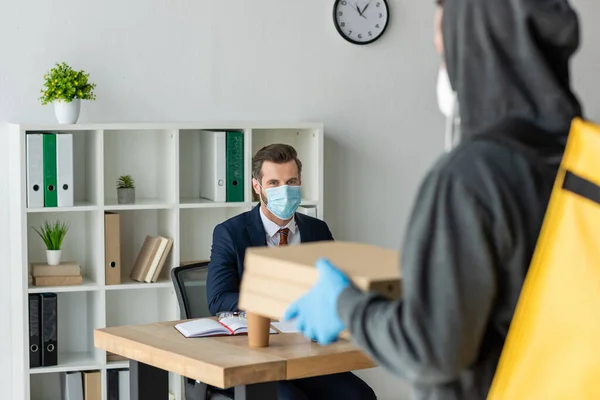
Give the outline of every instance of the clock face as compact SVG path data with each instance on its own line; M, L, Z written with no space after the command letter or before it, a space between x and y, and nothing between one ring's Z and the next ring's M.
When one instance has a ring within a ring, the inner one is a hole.
M336 0L333 11L334 22L337 30L345 39L352 43L362 45L374 42L383 34L389 21L388 3L384 0Z

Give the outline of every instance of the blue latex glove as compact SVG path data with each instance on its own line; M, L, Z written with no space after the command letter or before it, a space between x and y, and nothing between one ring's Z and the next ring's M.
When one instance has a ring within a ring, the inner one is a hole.
M350 280L326 259L320 259L315 263L318 271L318 279L316 284L303 296L289 307L284 316L284 320L296 319L296 328L308 338L316 341L323 346L336 340L338 336L345 328L337 313L337 301L340 294L344 289L350 286Z

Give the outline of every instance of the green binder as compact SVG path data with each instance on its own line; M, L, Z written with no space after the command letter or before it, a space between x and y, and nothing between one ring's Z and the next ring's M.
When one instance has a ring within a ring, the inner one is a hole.
M226 133L226 178L227 182L226 189L226 202L244 202L244 141L243 132L237 132L233 131Z
M45 207L57 207L57 172L56 149L56 138L55 134L49 133L43 133L43 157L44 179L44 203Z

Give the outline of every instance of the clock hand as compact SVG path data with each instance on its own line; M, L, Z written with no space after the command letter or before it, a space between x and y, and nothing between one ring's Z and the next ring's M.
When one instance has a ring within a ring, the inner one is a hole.
M360 16L362 16L362 14L358 6L358 4L355 4L356 9Z
M366 10L370 4L370 0L369 2L362 11L361 13L361 17L363 14Z
M358 4L355 4L357 10L360 16L366 19L367 18L363 15L364 9L363 12L361 12L359 6L358 8Z

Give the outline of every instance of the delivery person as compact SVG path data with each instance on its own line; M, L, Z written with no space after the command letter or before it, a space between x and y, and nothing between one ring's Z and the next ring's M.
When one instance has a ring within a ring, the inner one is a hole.
M331 343L343 329L348 329L357 345L381 365L410 381L417 399L484 399L487 395L536 242L572 119L583 114L570 85L569 61L579 45L578 17L566 0L444 0L442 23L444 59L450 82L458 97L461 143L437 161L428 172L417 194L401 251L402 299L389 301L373 293L363 294L353 287L347 277L326 260L318 260L319 278L315 286L287 309L286 319L296 318L297 326L306 336L323 344Z

